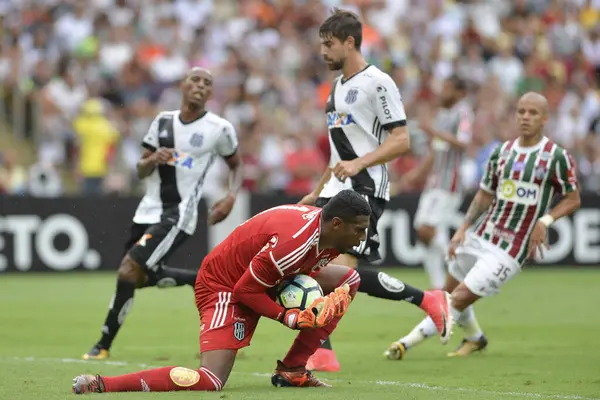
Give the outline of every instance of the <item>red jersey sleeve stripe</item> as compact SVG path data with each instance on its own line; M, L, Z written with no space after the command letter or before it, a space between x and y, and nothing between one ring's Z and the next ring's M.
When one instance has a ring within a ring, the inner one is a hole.
M252 267L252 263L250 263L249 269L252 276L258 283L268 288L274 287L276 285L271 285L265 282L259 278L258 277L254 272Z
M313 243L318 237L319 232L315 231L309 239L300 246L278 261L276 265L282 274L286 270L293 266L299 260L309 251Z

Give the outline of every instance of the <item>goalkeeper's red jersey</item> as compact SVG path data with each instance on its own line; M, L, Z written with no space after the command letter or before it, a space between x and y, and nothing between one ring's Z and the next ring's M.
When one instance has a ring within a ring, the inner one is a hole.
M219 292L231 292L244 273L248 270L256 282L268 289L289 277L300 274L310 274L323 267L341 253L333 249L319 249L318 245L321 231L321 208L297 205L283 205L263 211L240 225L203 260L198 276L197 286L201 282L208 289Z

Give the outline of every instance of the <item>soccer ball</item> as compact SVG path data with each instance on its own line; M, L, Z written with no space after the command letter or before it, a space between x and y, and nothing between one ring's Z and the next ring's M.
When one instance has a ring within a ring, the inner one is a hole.
M323 296L322 290L318 282L309 276L305 275L296 275L296 276L279 284L276 291L276 302L280 305L287 309L297 308L303 310L319 297Z

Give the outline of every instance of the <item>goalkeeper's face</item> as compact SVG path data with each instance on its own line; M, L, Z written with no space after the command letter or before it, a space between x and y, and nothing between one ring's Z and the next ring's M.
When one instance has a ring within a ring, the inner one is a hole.
M346 253L354 247L360 245L360 242L366 240L366 235L369 224L370 216L360 216L354 217L354 219L346 221L336 217L332 221L333 230L335 241L334 246L336 250L342 253Z

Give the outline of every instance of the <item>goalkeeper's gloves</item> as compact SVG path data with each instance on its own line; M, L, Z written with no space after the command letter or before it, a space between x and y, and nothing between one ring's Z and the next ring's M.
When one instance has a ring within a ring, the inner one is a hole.
M346 284L337 288L328 295L317 299L308 307L304 310L297 309L289 309L280 317L280 322L292 329L310 329L323 327L330 323L334 318L342 316L346 311L351 301L351 297L349 294L350 287Z
M311 305L304 310L296 308L286 310L280 318L280 322L292 329L296 329L300 330L318 328L325 326L335 318L335 306L333 298L326 296L317 298Z

